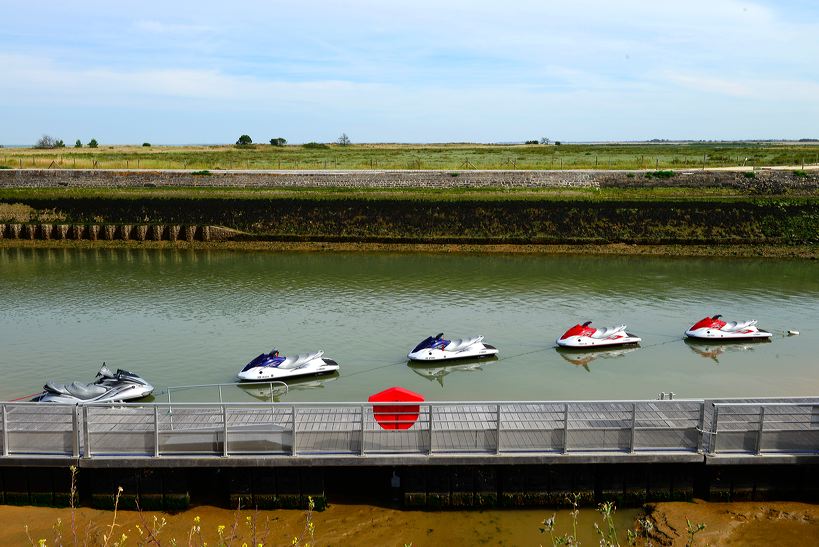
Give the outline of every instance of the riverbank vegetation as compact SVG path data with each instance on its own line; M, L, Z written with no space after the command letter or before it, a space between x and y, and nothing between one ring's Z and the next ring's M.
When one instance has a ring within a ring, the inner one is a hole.
M687 142L683 143L537 144L520 145L488 144L333 144L280 145L283 140L275 139L276 145L152 146L109 146L50 149L8 148L0 149L0 167L32 168L179 169L204 170L252 169L298 170L305 169L431 169L454 170L493 169L506 170L531 169L651 169L662 171L708 167L799 166L819 165L819 143Z

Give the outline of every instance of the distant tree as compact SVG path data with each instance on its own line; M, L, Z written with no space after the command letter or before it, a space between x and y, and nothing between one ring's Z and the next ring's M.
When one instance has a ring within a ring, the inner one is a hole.
M311 149L327 149L330 147L329 146L325 144L312 141L301 145L304 147L302 148Z
M270 139L270 144L273 146L281 147L286 145L287 144L287 140L283 138L279 137L278 138L274 138Z
M141 146L146 147L151 147L151 143L147 142L145 142L141 144L143 145Z
M91 148L96 148L98 147L98 143L96 139L94 138L92 138L88 143L88 147Z
M83 145L80 139L77 139L74 145L75 148L82 148L83 146Z
M553 143L557 146L560 146L562 144L561 141L556 141Z
M34 147L41 149L46 149L55 148L56 143L57 141L52 137L48 135L44 134L36 143Z
M351 144L351 140L350 139L346 134L347 133L342 133L340 137L336 141L338 145L343 146L347 146Z
M539 142L543 145L547 145L551 142L549 138L545 137L542 137Z
M242 146L246 146L252 144L252 140L250 136L246 134L242 134L239 138L236 143L236 145Z
M66 145L65 144L63 140L59 139L55 142L55 148L65 148Z
M526 143L524 144L529 145L538 144L538 141L536 140L528 140L524 142Z

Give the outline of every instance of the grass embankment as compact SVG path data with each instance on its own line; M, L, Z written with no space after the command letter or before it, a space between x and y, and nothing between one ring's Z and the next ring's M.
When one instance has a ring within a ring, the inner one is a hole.
M308 189L293 190L163 189L118 190L61 188L36 190L0 190L0 222L34 222L88 224L218 225L238 230L237 241L300 244L328 243L333 244L407 245L428 244L464 247L472 245L516 246L637 244L642 245L741 245L753 247L803 246L809 249L819 244L819 202L812 196L746 196L731 190L671 188L645 189L441 190L437 191Z
M104 146L97 148L27 149L0 149L0 167L36 168L175 169L207 170L234 169L439 169L447 170L500 169L679 169L703 167L807 165L819 164L819 147L814 143L727 143L666 143L538 145L429 144L425 145L398 144L324 145L317 147L294 145L279 147L262 144L245 147L227 146Z

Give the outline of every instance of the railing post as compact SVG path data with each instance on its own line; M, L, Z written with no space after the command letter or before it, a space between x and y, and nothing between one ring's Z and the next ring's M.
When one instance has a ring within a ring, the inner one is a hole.
M709 444L709 453L715 455L717 446L718 438L718 428L719 406L715 404L714 406L714 410L712 428L712 432Z
M433 451L433 408L430 403L428 406L428 418L429 440L429 447L428 454L432 455Z
M292 442L291 455L296 457L297 453L297 410L295 404L291 408L292 430Z
M228 429L227 410L227 406L222 403L223 430L223 457L228 457ZM220 397L221 395L221 386L220 388Z
M83 452L83 457L88 458L92 458L92 453L90 441L89 420L88 421L89 406L83 406L82 409L83 418L83 422L82 426L84 443Z
M72 410L72 458L79 458L80 441L79 412L79 406L75 404Z
M632 406L631 417L630 438L629 453L634 453L635 449L635 433L636 417L637 403L633 401Z
M568 441L569 419L569 403L567 402L564 406L564 429L563 446L562 453L565 454L568 452Z
M696 449L697 453L701 453L703 450L704 439L705 433L704 428L705 406L705 400L700 405L700 410L699 414L698 427L699 435Z
M223 398L222 385L220 384L218 385L219 399L219 403L222 404L223 404Z
M758 427L756 443L756 448L755 452L757 455L761 454L762 448L762 439L764 423L765 410L765 406L760 406L760 409L758 419Z
M160 457L160 437L159 433L160 429L159 424L159 410L158 406L154 406L154 419L153 423L154 429L154 457Z
M365 407L362 403L360 410L360 428L361 432L360 441L360 455L363 456L365 455Z
M6 405L2 405L2 426L3 430L2 434L3 452L2 451L3 456L9 456L8 439L8 427L7 410Z
M496 454L499 454L501 451L501 428L502 430L501 422L501 404L499 403L497 404L496 423Z

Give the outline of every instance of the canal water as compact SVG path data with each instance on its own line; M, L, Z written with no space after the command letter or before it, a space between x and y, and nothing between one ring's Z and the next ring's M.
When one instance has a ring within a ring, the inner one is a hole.
M357 253L291 253L123 249L78 250L2 248L0 256L0 399L10 399L36 392L47 379L91 381L102 362L139 373L158 387L229 382L248 360L275 346L285 355L322 349L342 366L340 375L295 383L281 401L357 401L395 384L421 393L429 400L655 399L660 392L674 392L676 398L819 395L819 265L816 261L592 256L542 256ZM406 355L421 339L439 332L454 338L481 334L501 351L497 360L444 366L408 365ZM644 340L640 349L565 355L554 348L554 340L571 325L588 320L599 327L624 323ZM717 312L729 319L758 319L760 327L775 333L771 343L707 345L683 341L683 333L692 322ZM225 399L252 401L267 394L260 388L247 391L227 389ZM213 400L216 392L206 390L174 394L174 400ZM800 336L785 336L788 329L799 330Z

